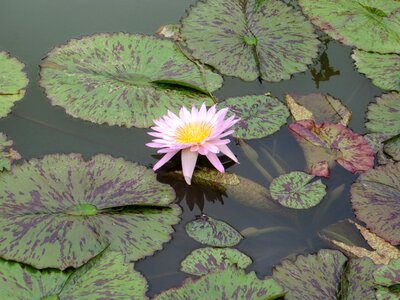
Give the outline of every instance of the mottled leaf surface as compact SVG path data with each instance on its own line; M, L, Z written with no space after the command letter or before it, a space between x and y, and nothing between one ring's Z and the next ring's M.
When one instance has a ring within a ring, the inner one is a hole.
M373 84L383 89L390 90L395 90L400 91L400 55L396 54L385 54L375 53L358 50L354 50L352 57L355 61L355 63L359 72L364 74L372 80Z
M234 268L228 268L223 270L218 270L194 280L190 278L184 281L181 287L171 289L163 292L155 297L154 300L200 300L209 299L222 300L226 299L233 300L270 300L282 297L285 293L282 287L272 279L259 280L254 272L247 274L243 270Z
M228 224L224 222L210 217L205 215L203 215L198 218L186 224L185 228L188 235L192 238L200 243L211 246L220 247L228 247L233 246L239 243L242 237L235 229Z
M280 1L275 0L263 1L251 0L247 1L235 0L206 0L198 2L189 10L188 15L181 20L181 35L186 44L192 51L194 57L207 64L211 65L224 74L239 77L244 80L251 81L260 78L270 81L279 81L283 79L289 79L291 74L298 72L305 71L317 54L317 48L318 42L312 26L302 15Z
M231 266L243 269L247 268L252 262L251 258L246 255L238 250L234 249L226 248L218 248L206 247L204 248L196 249L188 256L181 262L181 271L194 275L203 275L217 269L225 269L231 267Z
M396 161L400 161L400 134L396 136L395 136L390 139L385 141L384 146L384 152L394 160Z
M315 176L301 172L295 171L280 176L272 181L270 186L270 190L272 198L277 201L283 206L296 209L305 209L318 205L326 193L326 186L319 180L309 183Z
M400 244L400 176L400 163L396 163L378 167L367 172L361 175L351 187L351 202L357 218L365 223L370 230L395 245Z
M376 156L377 162L380 165L384 165L389 163L393 163L393 161L389 156L385 154L384 149L384 142L392 137L393 136L389 134L375 133L370 133L363 136L367 140Z
M9 147L14 143L10 140L8 140L6 136L0 132L0 171L6 170L10 170L12 162L21 158L21 157L18 152L17 152Z
M11 109L15 102L23 98L25 94L25 88L28 83L28 79L26 75L23 71L25 65L16 59L17 58L11 57L7 52L0 51L0 114L0 118L4 117L11 112Z
M272 134L278 131L282 125L286 123L289 113L285 105L277 99L277 98L265 95L250 95L242 97L229 98L219 104L220 108L228 107L230 115L234 114L241 119L234 127L235 132L232 135L238 138L249 139L261 138Z
M373 103L368 106L367 117L368 120L365 125L369 131L376 133L380 133L387 134L392 136L400 134L400 94L395 92L391 93L385 94L380 97L378 97L376 103Z
M392 0L321 0L317 1L311 0L298 0L304 12L310 20L322 30L333 38L344 44L368 51L373 51L383 53L400 53L400 1Z
M390 286L394 284L399 284L400 282L400 259L396 259L398 260L393 260L387 265L382 266L377 269L374 273L373 275L376 283L383 286Z
M136 260L151 254L162 248L162 244L168 241L173 230L171 226L179 222L180 208L171 204L175 197L172 187L157 182L153 172L142 166L106 155L97 155L85 162L80 154L70 155L49 155L40 160L34 159L15 167L9 172L3 175L0 184L0 255L4 258L23 262L39 268L51 267L64 269L70 266L77 267L83 264L106 248L122 251L131 260Z
M58 47L51 51L41 64L41 84L45 89L48 97L52 100L52 104L64 107L70 115L97 123L106 123L110 125L145 127L151 126L154 119L158 118L165 114L167 110L177 110L182 106L190 107L192 104L213 103L208 93L221 87L222 81L221 77L207 68L193 62L187 58L173 41L150 36L117 33L113 34L99 34L82 38L78 40L71 40L66 44Z

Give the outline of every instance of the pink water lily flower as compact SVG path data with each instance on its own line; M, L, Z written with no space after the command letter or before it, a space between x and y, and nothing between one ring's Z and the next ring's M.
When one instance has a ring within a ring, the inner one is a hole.
M157 125L151 128L155 131L148 134L157 138L150 143L146 143L147 146L155 148L162 148L157 152L166 154L154 165L153 170L157 170L172 158L177 152L182 151L181 157L183 174L186 182L190 185L192 176L197 160L198 154L205 155L215 168L221 172L224 172L224 168L217 155L220 153L224 154L234 161L238 163L237 159L227 145L231 141L228 139L222 139L235 131L230 128L239 121L234 115L224 120L229 108L223 108L217 112L215 104L208 111L204 103L199 110L193 105L191 112L184 107L180 108L179 117L170 111L164 116L153 122Z

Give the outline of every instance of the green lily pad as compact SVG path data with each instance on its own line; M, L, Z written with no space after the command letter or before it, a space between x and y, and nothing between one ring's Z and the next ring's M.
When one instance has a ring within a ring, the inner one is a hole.
M388 155L394 160L396 161L400 161L400 134L396 136L395 136L390 139L385 141L384 146L384 152Z
M398 300L399 298L400 297L398 292L394 293L391 292L389 288L382 287L378 286L379 287L376 287L375 299L380 300ZM398 287L395 287L396 290L398 290Z
M365 125L369 131L376 133L380 133L387 134L392 136L400 134L400 94L393 92L394 93L385 94L380 97L378 97L376 103L373 103L368 106L367 118L368 120Z
M314 32L312 25L299 13L280 1L274 0L265 1L251 0L247 1L235 0L208 0L199 1L189 10L188 15L181 20L181 35L187 46L193 51L192 55L201 61L218 69L222 74L239 77L244 80L251 81L259 78L270 81L279 81L283 79L289 79L291 74L304 71L317 55L317 47L319 43Z
M25 65L19 61L15 58L11 57L7 52L0 51L0 114L0 118L4 117L11 112L11 109L15 102L23 98L25 94L25 88L28 83L28 79L26 75L23 71Z
M231 115L234 114L241 119L234 127L235 132L233 134L234 137L246 139L252 139L261 138L272 134L276 132L285 124L289 114L288 110L285 105L276 98L266 95L250 95L242 97L229 98L219 104L219 107L228 107Z
M14 143L12 141L7 139L7 138L4 134L0 133L0 171L6 170L10 170L12 162L21 158L21 157L18 152L17 152L9 147Z
M378 167L368 171L360 176L351 188L351 200L352 206L358 219L364 222L367 226L373 232L395 245L400 244L400 190L400 163L396 163Z
M364 74L372 80L373 84L383 89L390 90L396 90L400 91L400 55L396 54L384 54L367 52L359 50L354 50L352 57L355 61L355 63L359 72Z
M170 240L170 235L173 231L172 225L179 223L180 207L170 204L176 197L171 187L157 182L154 173L143 166L105 155L96 155L86 162L78 153L70 155L49 155L40 160L34 159L21 165L13 167L11 171L3 175L0 184L0 256L6 259L14 260L32 265L37 268L55 268L64 269L70 266L79 267L107 247L111 250L118 250L125 254L129 260L137 260L153 253L162 248L162 244Z
M231 267L213 272L194 280L189 278L184 281L181 287L177 288L173 288L163 292L155 297L154 300L184 300L188 299L193 300L216 299L228 299L237 300L241 299L252 300L270 300L282 297L285 293L281 286L272 279L259 280L254 272L247 274L242 270Z
M68 114L97 123L106 123L110 125L145 127L151 126L154 119L158 118L165 114L167 110L177 110L182 106L190 107L192 104L213 103L209 93L221 87L222 81L221 76L200 65L190 61L173 41L150 36L117 33L113 34L99 34L70 41L66 44L52 50L41 64L41 79L40 83L44 88L53 105L59 105L65 108Z
M89 261L87 264L74 271L63 272L56 270L47 270L39 271L28 266L24 266L15 262L10 262L0 259L0 278L2 285L0 292L1 299L57 299L61 300L74 299L147 299L146 294L148 287L147 283L144 277L133 269L133 264L125 262L124 257L120 252L108 252L103 253Z
M223 221L217 220L205 215L201 215L200 217L186 224L185 229L188 235L192 238L200 243L211 246L220 247L229 247L234 246L241 241L242 237L235 229Z
M181 262L181 271L194 275L203 275L217 269L225 269L231 267L231 266L243 269L247 268L252 262L251 258L246 255L238 250L234 249L226 248L218 248L206 247L204 248L196 249L188 256Z
M373 51L383 53L400 53L400 3L395 0L387 0L383 1L379 0L321 0L317 1L311 0L298 0L304 12L314 24L334 39L347 45L352 46L367 51Z
M272 198L277 201L283 206L296 209L306 209L315 206L320 203L320 202L326 194L326 186L319 180L309 183L315 176L302 172L294 171L280 176L272 181L270 186L270 190Z
M396 300L400 298L400 261L399 259L393 260L387 265L382 266L377 269L373 274L376 284L378 284L376 295L376 299L381 300L386 299L384 300L389 300L391 299Z

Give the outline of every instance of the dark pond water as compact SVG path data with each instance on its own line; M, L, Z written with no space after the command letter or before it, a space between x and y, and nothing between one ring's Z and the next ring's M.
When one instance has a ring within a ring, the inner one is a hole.
M79 120L66 115L63 108L51 106L38 84L39 63L50 49L70 39L101 32L123 32L152 34L160 25L177 22L194 0L71 0L67 1L55 0L1 0L0 21L0 49L8 51L25 63L30 81L25 98L17 103L9 117L0 120L0 130L8 135L15 143L15 149L26 159L42 156L51 153L82 153L87 157L99 153L106 153L150 166L157 161L152 156L156 152L145 145L150 139L145 130L103 126ZM330 180L323 180L328 187L328 194L320 205L312 209L297 213L291 217L280 216L267 211L238 202L234 195L223 195L204 190L199 187L173 183L180 197L183 210L182 221L175 228L173 239L162 251L137 263L135 267L148 278L150 285L149 297L162 290L179 284L187 276L179 271L179 263L183 258L200 245L185 234L184 225L202 212L227 222L240 231L249 227L264 228L287 227L283 230L245 238L236 248L253 257L254 262L249 269L256 270L259 276L270 273L272 268L284 257L294 253L309 253L328 246L316 233L326 226L353 215L349 202L349 187L356 177L340 167L334 167ZM237 79L225 78L224 87L214 94L220 99L230 97L269 92L282 100L284 93L292 92L303 94L314 92L328 93L344 102L354 114L350 126L356 132L365 133L364 120L367 104L382 92L356 71L350 57L351 49L330 40L321 51L321 55L309 71L295 75L292 79L277 83L243 82ZM247 143L259 153L259 162L273 177L279 176L277 171L261 149L267 149L287 171L305 169L305 163L302 151L284 126L277 134ZM231 145L241 164L232 166L228 170L268 187L269 183L247 157L239 145ZM332 191L344 184L343 191L336 199L332 199ZM329 78L324 78L324 74L336 74ZM245 201L252 203L250 195Z

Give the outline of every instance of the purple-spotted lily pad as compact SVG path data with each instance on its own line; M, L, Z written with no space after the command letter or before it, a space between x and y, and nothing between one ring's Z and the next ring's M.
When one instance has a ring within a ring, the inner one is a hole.
M247 268L252 262L251 258L246 255L238 250L234 249L226 248L218 248L206 247L204 248L196 249L188 256L181 262L181 271L194 275L203 275L217 269L225 269L232 266L242 269Z
M365 125L371 132L378 133L387 134L391 136L395 135L400 134L400 93L392 92L394 93L385 94L380 97L378 97L376 103L373 103L368 106L367 118L368 120Z
M318 93L314 93L306 95L288 94L285 95L285 100L289 108L291 113L296 121L312 119L318 124L325 123L337 124L339 123L347 127L351 117L351 112L342 104L340 100L336 99L331 96Z
M310 20L322 30L336 40L350 46L354 46L359 49L384 53L400 53L400 3L396 0L321 0L298 0L304 12Z
M384 146L384 152L394 160L396 161L400 161L400 134L396 136L395 136L390 139L385 141Z
M270 186L270 190L272 198L277 201L283 206L296 209L305 209L318 205L326 193L326 186L319 180L310 183L314 176L302 172L295 171L280 176L272 181Z
M351 187L351 200L352 206L358 219L364 222L367 226L373 232L395 245L400 244L400 176L400 163L396 163L378 167L367 172L361 175Z
M230 267L222 270L217 270L213 272L194 280L189 278L184 281L181 287L169 289L156 296L153 300L191 300L218 299L240 300L244 299L249 300L268 300L277 299L283 296L285 292L282 287L271 278L263 280L258 279L254 271L247 274L243 270Z
M154 119L161 117L168 110L177 110L182 106L188 106L205 102L209 104L213 103L209 93L221 87L222 79L218 74L211 72L209 68L197 64L188 59L173 41L150 36L116 33L114 34L99 34L70 41L66 44L52 50L44 60L41 66L41 84L54 105L59 105L65 108L68 114L97 123L107 123L111 125L143 127L148 127L152 125Z
M11 171L1 176L0 187L0 256L6 259L14 260L32 265L37 268L45 268L50 267L64 269L70 266L79 267L106 248L123 252L129 260L137 260L151 254L162 248L163 243L169 241L173 225L179 222L180 208L170 203L176 198L172 187L157 182L153 172L142 166L106 155L96 155L86 162L78 153L70 155L49 155L40 160L34 159L21 165L13 167Z
M25 94L25 88L28 83L28 79L25 73L23 72L24 64L20 62L15 58L11 57L7 52L0 51L0 114L0 118L5 117L10 111L15 102L23 98Z
M224 107L228 107L231 114L235 114L236 116L240 117L240 121L235 126L233 136L238 138L249 139L261 138L272 134L279 130L280 127L285 124L288 117L289 117L289 113L285 105L276 98L266 95L253 95L234 98L229 98L219 104L221 108Z
M144 277L133 269L133 264L125 262L125 257L120 252L106 252L92 259L85 265L74 271L63 272L56 270L47 270L39 271L28 266L24 266L15 262L10 262L0 259L0 280L2 284L0 291L0 299L57 299L61 300L74 299L147 299L146 294L148 286Z
M255 0L244 1L240 0L207 0L198 2L189 10L188 15L181 20L181 35L186 44L193 52L193 56L217 69L223 74L239 77L244 80L251 81L259 78L270 81L279 81L283 79L289 79L291 74L304 71L317 55L317 47L319 43L314 32L312 25L299 13L280 1L276 0L263 1Z
M382 165L394 162L393 161L384 151L384 141L385 141L391 138L391 134L373 133L364 135L364 137L367 140L376 156L378 165Z
M393 260L387 265L382 266L375 271L373 275L375 280L375 283L378 284L376 295L376 299L381 300L392 300L390 299L396 300L400 298L400 259L396 260Z
M21 157L18 152L9 147L14 143L10 140L7 140L7 138L4 134L0 133L0 171L6 170L10 170L12 162L21 158Z
M374 161L373 151L367 141L361 136L355 133L346 127L340 124L325 124L317 125L313 120L305 120L290 124L289 128L295 134L295 138L299 141L300 145L303 149L309 170L313 175L329 177L329 165L335 160L343 167L352 173L365 171L373 167Z
M200 243L211 246L218 247L229 247L234 246L241 241L242 237L235 229L223 221L217 220L205 215L203 215L198 218L186 224L185 228L188 235L192 238Z

